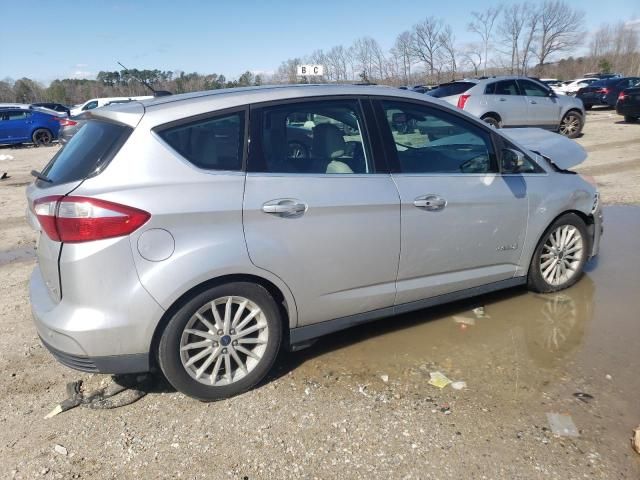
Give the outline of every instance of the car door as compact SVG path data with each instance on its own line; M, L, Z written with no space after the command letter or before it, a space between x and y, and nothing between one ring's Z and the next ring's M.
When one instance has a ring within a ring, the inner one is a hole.
M357 99L324 99L280 103L252 108L250 150L243 209L245 236L251 261L256 265L280 277L293 292L300 326L393 306L400 245L400 218L398 193L390 174L384 171L378 138L369 141L363 110L371 108Z
M527 226L527 199L524 181L519 177L502 177L498 172L495 150L490 129L439 106L395 100L382 100L376 107L394 180L399 190L401 203L401 250L398 274L396 304L400 305L448 293L513 278L518 266ZM401 120L405 120L410 127L396 128Z
M502 125L506 127L519 127L527 124L527 106L526 101L520 93L517 84L515 80L503 80L487 84L485 88L485 96L489 110L499 114L501 118Z
M26 110L10 110L5 112L4 130L9 140L13 142L30 140L30 135L32 120L31 121L32 113Z
M521 93L525 97L526 101L528 114L527 125L534 127L553 129L558 127L560 120L561 106L555 93L539 84L530 80L520 79L518 81Z

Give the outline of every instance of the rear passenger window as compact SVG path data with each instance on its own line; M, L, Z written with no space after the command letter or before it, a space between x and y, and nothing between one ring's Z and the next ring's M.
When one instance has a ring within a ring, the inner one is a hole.
M205 119L169 128L158 132L161 138L188 161L199 168L210 170L241 170L242 166L244 139L244 112L238 112L227 115Z
M362 137L363 125L357 101L324 101L322 102L295 103L264 109L262 113L261 132L262 147L252 159L252 170L277 173L330 174L363 174L372 172Z
M518 87L515 80L504 80L488 85L485 91L486 94L507 95L519 95Z

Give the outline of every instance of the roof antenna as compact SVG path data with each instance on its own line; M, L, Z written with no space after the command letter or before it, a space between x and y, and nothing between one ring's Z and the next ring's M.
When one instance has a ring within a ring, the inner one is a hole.
M159 97L172 95L172 93L168 91L164 90L156 90L147 82L146 81L136 77L132 76L132 78L133 78L141 83L146 87L153 92L153 96L155 97ZM129 69L123 65L123 64L118 61L117 63L126 71L129 72Z

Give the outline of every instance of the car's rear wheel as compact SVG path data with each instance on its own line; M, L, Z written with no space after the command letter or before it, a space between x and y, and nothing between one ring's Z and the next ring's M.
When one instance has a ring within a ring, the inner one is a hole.
M530 289L541 293L558 291L570 287L579 279L583 272L584 265L588 258L589 243L586 225L582 219L573 213L569 213L561 216L545 231L535 251L530 265L528 277L528 285Z
M230 397L249 390L264 378L275 360L281 343L282 327L279 310L273 298L265 288L259 285L245 282L234 282L212 288L195 296L176 312L167 325L159 342L158 357L160 367L169 382L180 392L203 401L210 401Z
M569 138L575 138L580 135L584 124L584 120L582 115L575 111L570 111L563 117L560 123L559 129L559 133Z
M638 118L637 117L629 116L628 115L624 117L625 122L629 123L633 123L637 122Z
M593 107L593 105L587 104L584 105L585 110L591 110Z
M49 130L42 128L35 130L32 135L32 139L33 143L37 146L45 145L49 145L52 143L53 137L52 133Z
M500 121L496 116L492 115L486 115L481 118L485 123L486 123L492 126L497 129L501 128L501 123Z

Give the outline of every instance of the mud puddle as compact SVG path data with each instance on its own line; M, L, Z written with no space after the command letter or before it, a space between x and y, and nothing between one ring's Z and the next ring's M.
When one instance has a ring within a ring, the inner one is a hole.
M612 417L613 424L605 422L598 429L610 429L618 435L617 441L639 422L640 377L638 373L640 326L640 207L614 206L605 209L605 231L599 256L587 265L587 272L575 286L559 293L542 295L514 289L388 319L328 336L309 349L289 356L294 377L328 384L327 378L350 377L355 382L382 385L381 378L414 394L437 395L450 389L441 391L427 384L430 371L441 371L451 379L465 381L469 387L462 394L477 401L500 406L506 414L520 415L522 411L562 408L569 410L576 406L575 392L588 392L603 409L598 415L600 419Z

